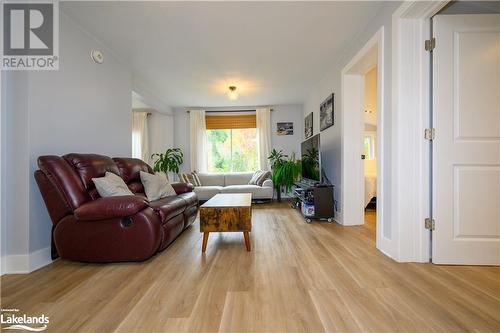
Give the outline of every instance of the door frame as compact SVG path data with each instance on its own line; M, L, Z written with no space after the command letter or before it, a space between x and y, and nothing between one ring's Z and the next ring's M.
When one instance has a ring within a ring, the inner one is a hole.
M431 232L424 227L424 220L429 216L430 204L431 169L430 164L430 144L424 137L424 132L430 123L430 56L424 47L424 41L430 38L430 19L442 9L449 1L422 2L418 1L404 2L392 15L392 103L393 109L391 113L391 181L391 211L393 247L390 251L397 261L429 262L431 258Z
M357 225L364 224L364 166L361 157L363 153L364 121L363 117L364 103L364 77L367 72L377 65L377 179L376 246L383 252L389 255L387 243L391 241L384 236L384 203L385 198L383 184L385 178L384 157L384 117L385 113L384 100L384 27L382 26L341 71L341 110L342 166L341 170L342 206L342 225ZM358 143L353 146L353 141Z

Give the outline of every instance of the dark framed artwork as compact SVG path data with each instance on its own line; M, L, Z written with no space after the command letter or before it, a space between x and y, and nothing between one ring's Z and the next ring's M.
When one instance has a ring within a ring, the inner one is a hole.
M334 95L333 93L321 103L320 108L320 131L322 131L334 125Z
M293 122L278 122L277 125L277 135L293 135Z
M313 134L313 111L306 116L304 120L306 122L304 123L305 137L306 139L312 136Z

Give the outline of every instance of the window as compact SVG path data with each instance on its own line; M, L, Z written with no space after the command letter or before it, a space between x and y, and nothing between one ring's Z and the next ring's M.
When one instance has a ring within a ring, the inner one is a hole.
M240 172L255 171L257 168L257 134L255 120L255 115L237 115L233 116L206 116L207 135L208 172Z
M364 151L365 159L372 160L376 158L375 146L376 136L375 138L375 133L365 133L364 140Z

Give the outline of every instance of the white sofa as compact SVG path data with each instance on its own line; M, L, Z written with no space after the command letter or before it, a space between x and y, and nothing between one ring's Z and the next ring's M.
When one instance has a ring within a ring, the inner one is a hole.
M252 199L263 200L273 199L273 183L271 179L265 180L262 186L252 185L248 185L248 183L251 179L253 175L253 172L243 172L241 173L198 173L202 186L198 186L194 188L194 191L197 195L199 200L204 201L209 199L219 193L252 193Z

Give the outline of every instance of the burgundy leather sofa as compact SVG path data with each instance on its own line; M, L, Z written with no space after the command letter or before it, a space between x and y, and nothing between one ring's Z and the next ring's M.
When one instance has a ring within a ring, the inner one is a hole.
M144 196L144 189L140 180L140 171L153 173L151 167L141 160L130 158L114 158L93 154L79 154L73 153L62 156L41 156L38 160L39 170L35 171L34 175L53 223L52 234L52 256L78 261L97 262L142 261L165 249L185 229L194 222L198 209L198 200L191 184L181 183L173 183L177 196L166 197L149 203ZM107 171L119 174L135 195L101 198L91 179L95 177L102 177Z

